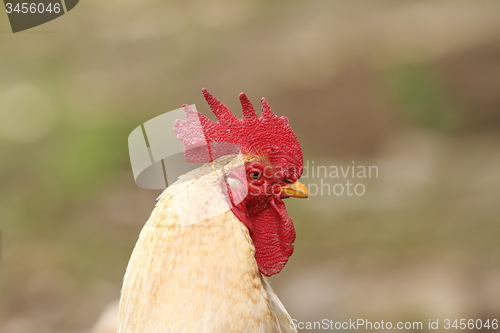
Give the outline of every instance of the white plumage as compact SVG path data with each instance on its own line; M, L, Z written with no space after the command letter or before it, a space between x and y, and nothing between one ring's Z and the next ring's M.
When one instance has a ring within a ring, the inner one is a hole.
M163 192L151 216L141 232L126 271L120 303L118 333L181 333L185 332L208 333L254 333L297 332L290 326L290 317L264 277L260 272L254 257L255 249L247 227L233 214L221 188L224 176L256 158L244 155L222 157L183 176ZM238 187L234 178L228 185Z

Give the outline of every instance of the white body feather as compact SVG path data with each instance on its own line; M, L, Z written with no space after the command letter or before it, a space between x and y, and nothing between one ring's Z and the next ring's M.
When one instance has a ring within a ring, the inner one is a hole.
M255 250L247 228L231 211L220 185L225 173L243 165L246 157L240 156L226 156L182 176L178 181L163 192L151 216L141 232L125 274L120 303L118 333L181 333L185 332L208 333L254 333L297 332L291 328L290 317L264 277L260 274L254 256ZM233 182L238 180L230 180L230 187L239 186Z

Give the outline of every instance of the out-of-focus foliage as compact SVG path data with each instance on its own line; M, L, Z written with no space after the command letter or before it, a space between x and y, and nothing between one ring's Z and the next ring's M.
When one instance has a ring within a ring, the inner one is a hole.
M499 210L496 199L500 196L500 2L492 0L426 1L372 0L350 1L141 1L82 1L68 14L42 26L15 34L10 33L6 15L0 15L0 217L2 237L0 280L0 333L31 333L88 332L106 306L118 298L123 273L136 238L153 207L159 192L140 189L134 183L128 158L127 135L146 120L187 103L208 114L199 89L204 86L238 114L238 93L244 90L255 103L264 95L278 115L287 115L303 146L306 161L317 166L378 166L378 177L362 178L305 177L303 181L318 192L308 200L286 200L297 229L296 252L285 269L272 282L291 315L301 321L355 319L420 321L437 318L500 318ZM348 180L365 185L366 193L360 196L320 193Z
M389 86L389 90L401 104L399 108L405 121L421 127L444 131L449 131L456 130L463 126L460 109L453 105L454 101L451 96L441 75L431 70L428 65L421 64L413 65L406 64L390 71L388 75Z

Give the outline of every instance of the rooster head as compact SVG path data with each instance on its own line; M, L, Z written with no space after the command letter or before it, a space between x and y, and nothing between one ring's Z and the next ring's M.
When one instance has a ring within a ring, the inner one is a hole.
M221 188L233 213L249 230L255 249L255 258L259 269L262 274L269 276L279 273L293 253L293 243L295 239L295 231L293 222L287 212L283 199L290 197L304 198L308 197L307 188L298 181L303 171L303 156L299 142L286 117L279 117L274 114L266 100L262 99L262 113L259 117L247 96L243 92L239 96L242 107L243 118L239 119L232 112L205 89L201 89L205 98L218 121L214 122L188 106L183 105L188 120L177 120L173 128L178 138L184 142L184 155L186 160L193 163L210 162L227 155L243 155L245 164L227 173L221 183Z

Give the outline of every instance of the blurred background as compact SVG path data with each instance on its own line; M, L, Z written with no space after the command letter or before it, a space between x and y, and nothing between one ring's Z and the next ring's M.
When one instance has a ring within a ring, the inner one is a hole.
M366 178L306 174L303 182L318 190L309 200L286 200L297 230L296 251L283 272L270 280L292 317L300 321L365 319L373 321L422 321L426 332L428 319L500 319L500 27L500 1L444 0L273 1L244 0L186 1L85 1L63 17L25 32L11 34L6 14L0 14L0 216L2 243L0 274L0 333L106 333L119 292L125 268L139 232L153 208L160 191L141 189L134 184L126 141L129 133L143 122L182 105L195 103L202 113L210 114L200 92L204 86L240 116L238 94L244 90L256 105L264 95L277 115L287 115L301 142L308 165L332 167L375 166L379 172ZM364 195L321 193L321 189L348 182L363 184Z

